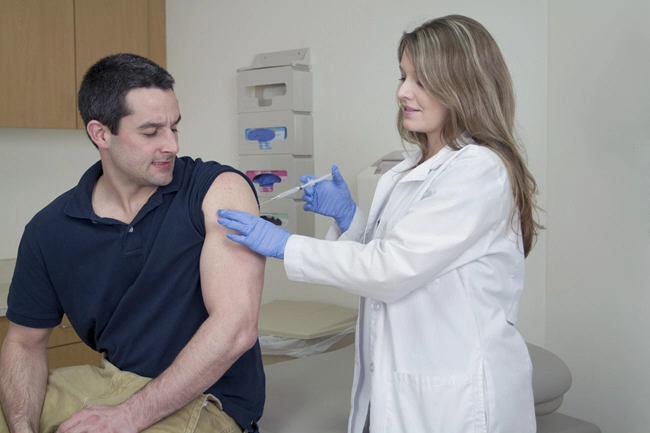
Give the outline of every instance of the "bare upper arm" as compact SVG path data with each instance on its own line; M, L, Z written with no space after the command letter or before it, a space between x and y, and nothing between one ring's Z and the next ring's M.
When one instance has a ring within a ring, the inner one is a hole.
M225 308L228 312L242 311L257 318L262 292L265 258L253 252L244 246L229 240L226 236L229 230L219 224L217 213L218 209L233 209L245 211L255 215L259 215L257 203L251 187L241 175L227 171L216 178L204 198L202 208L205 220L206 236L201 255L201 281L204 300L207 309L210 314Z

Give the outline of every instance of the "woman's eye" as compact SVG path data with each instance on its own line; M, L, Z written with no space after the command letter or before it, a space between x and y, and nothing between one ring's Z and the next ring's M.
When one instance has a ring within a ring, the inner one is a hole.
M404 82L406 78L407 77L400 77L399 80L400 82Z

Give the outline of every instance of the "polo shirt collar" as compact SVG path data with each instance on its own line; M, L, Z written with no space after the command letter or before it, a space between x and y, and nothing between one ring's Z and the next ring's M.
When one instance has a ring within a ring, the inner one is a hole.
M103 174L102 164L100 160L91 166L82 176L78 184L73 190L71 195L64 209L64 213L70 217L86 219L97 220L98 218L93 211L92 204L92 196L93 190L98 178ZM156 192L151 196L143 208L146 209L154 208L162 202L162 196L167 193L176 192L180 189L182 178L186 164L184 160L176 157L174 167L172 182L169 184L158 188Z

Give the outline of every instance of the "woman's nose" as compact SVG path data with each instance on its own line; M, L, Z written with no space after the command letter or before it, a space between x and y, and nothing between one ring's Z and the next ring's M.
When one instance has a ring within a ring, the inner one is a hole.
M403 81L399 86L397 92L397 96L399 100L406 99L412 94L410 90L410 86L408 82L407 81Z

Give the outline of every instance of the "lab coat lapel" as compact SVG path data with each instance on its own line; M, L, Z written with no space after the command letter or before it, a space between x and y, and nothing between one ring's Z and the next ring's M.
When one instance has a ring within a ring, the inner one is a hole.
M436 178L444 171L444 167L459 155L459 151L453 151L447 145L437 153L434 157L422 164L419 168L424 168L424 170L420 171L414 179L407 179L406 177L399 183L411 180L422 182L410 197L409 200L403 203L398 210L397 219L401 218L415 202L421 200Z
M396 165L383 175L379 179L371 205L367 221L364 243L373 238L374 230L381 215L386 203L393 191L397 183L401 173L411 167L419 159L420 151L414 151L412 152L404 152L405 159Z
M404 152L405 160L395 166L379 180L369 213L364 242L373 239L380 218L388 213L398 212L397 218L401 217L416 201L421 199L439 173L443 171L443 166L447 164L457 156L457 152L446 146L433 157L413 169L401 175L418 161L420 155L420 151ZM402 202L399 209L390 209L390 200L393 193L399 193L398 189L400 185L409 182L420 182L421 184L411 196L407 202Z

